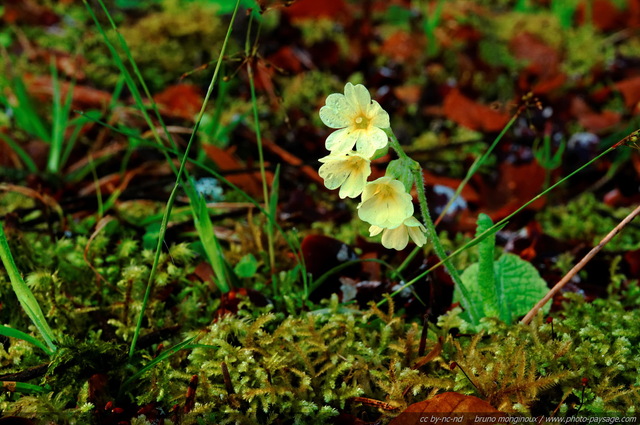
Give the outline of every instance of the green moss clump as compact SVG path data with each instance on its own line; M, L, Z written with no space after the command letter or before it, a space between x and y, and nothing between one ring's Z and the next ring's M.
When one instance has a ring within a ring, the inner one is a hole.
M613 208L598 201L592 193L585 193L565 205L555 206L550 206L538 214L537 218L542 226L544 233L556 238L566 241L582 240L594 246L626 216L632 211L632 207L618 208ZM632 226L628 226L602 249L609 251L632 251L640 248L640 231Z
M133 24L119 26L119 31L125 39L133 57L145 80L153 91L157 91L172 83L176 83L181 75L213 60L219 52L225 32L226 26L222 24L216 13L216 7L200 2L189 2L177 0L165 0L161 11L147 15ZM87 74L90 79L101 81L100 85L113 86L120 76L112 64L111 56L104 45L101 35L97 34L86 41L89 64L86 69ZM196 73L190 78L197 83L204 83L211 75L207 73ZM116 38L112 37L113 45L120 46ZM127 59L123 54L122 58L127 64Z

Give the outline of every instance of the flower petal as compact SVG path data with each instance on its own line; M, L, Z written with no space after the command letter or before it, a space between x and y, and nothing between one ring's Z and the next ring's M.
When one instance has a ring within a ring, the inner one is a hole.
M355 101L362 111L367 111L371 102L371 97L369 92L363 84L359 84L354 87L354 97Z
M402 183L390 177L385 176L367 184L363 190L362 201L358 207L358 214L361 219L372 225L385 228L395 228L402 224L404 220L413 215L414 208L411 195L406 192Z
M377 235L383 231L384 229L380 227L372 225L369 229L370 235L370 237L376 236Z
M362 130L358 138L356 144L356 150L363 155L367 157L372 157L376 150L380 149L386 146L388 142L388 136L384 131L378 128L373 127L366 131Z
M394 229L385 229L382 236L382 243L385 248L391 249L402 250L407 246L409 238L406 226L402 225Z
M355 198L361 194L366 184L367 177L371 174L370 161L355 152L351 152L340 154L332 154L320 159L323 164L319 170L319 175L324 179L326 188L333 189L340 187L339 197L343 198L347 197Z
M324 180L325 186L329 189L333 190L341 186L348 177L348 172L345 172L344 167L342 167L339 161L331 161L322 165L319 169L319 174Z
M343 128L349 126L351 123L351 116L355 113L348 104L344 95L336 93L329 95L326 101L326 105L320 109L319 114L321 119L324 124L331 128Z
M332 132L326 140L325 145L326 149L334 153L348 152L352 149L357 140L358 132L354 132L351 128L345 128Z
M427 240L424 227L420 226L421 227L407 227L407 230L409 235L416 245L422 247L420 246L426 245L425 244Z
M367 115L371 121L371 125L382 129L390 127L390 122L388 113L380 106L378 102L374 101L368 106Z

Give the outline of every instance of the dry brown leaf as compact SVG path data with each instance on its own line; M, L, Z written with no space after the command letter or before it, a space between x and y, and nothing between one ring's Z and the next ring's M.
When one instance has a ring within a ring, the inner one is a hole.
M451 417L458 416L465 413L471 414L463 416L463 421L454 423L473 424L476 415L481 414L492 414L491 416L497 417L505 415L483 400L474 396L469 396L453 392L447 392L435 396L429 399L410 405L398 416L391 421L388 425L417 425L427 423L436 423L435 421L427 420L425 423L425 418L431 419L432 415L441 419L446 416ZM437 423L445 423L445 421L438 421Z
M444 100L443 109L445 116L451 120L461 125L477 131L494 132L501 131L509 120L509 116L493 109L488 106L477 103L463 95L459 90L454 88L447 95Z

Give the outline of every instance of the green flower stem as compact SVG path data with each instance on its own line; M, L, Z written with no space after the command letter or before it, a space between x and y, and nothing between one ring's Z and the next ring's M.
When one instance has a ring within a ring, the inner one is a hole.
M485 231L454 251L446 258L437 263L397 289L391 296L394 296L406 288L410 287L416 283L438 267L467 249L475 245L506 225L510 219L529 205L548 193L564 182L618 147L619 143L606 150L551 186L531 199L509 215L501 220ZM387 300L384 300L377 304L379 306Z
M427 235L433 246L435 253L442 262L452 278L456 287L459 291L461 304L468 313L474 324L481 316L477 310L477 306L469 302L470 298L470 294L462 282L459 274L457 270L450 261L440 241L434 224L429 213L424 184L423 173L419 164L415 161L410 159L403 150L397 138L390 128L385 130L390 140L390 145L401 159L405 161L411 161L412 165L411 169L416 187L423 221L427 230Z

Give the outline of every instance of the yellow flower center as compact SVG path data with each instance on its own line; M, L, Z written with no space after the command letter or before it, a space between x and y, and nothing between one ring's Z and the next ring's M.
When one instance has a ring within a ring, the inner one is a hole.
M363 129L363 130L368 128L370 120L365 116L363 115L359 115L359 116L355 118L354 122L356 122L354 126L358 129Z

